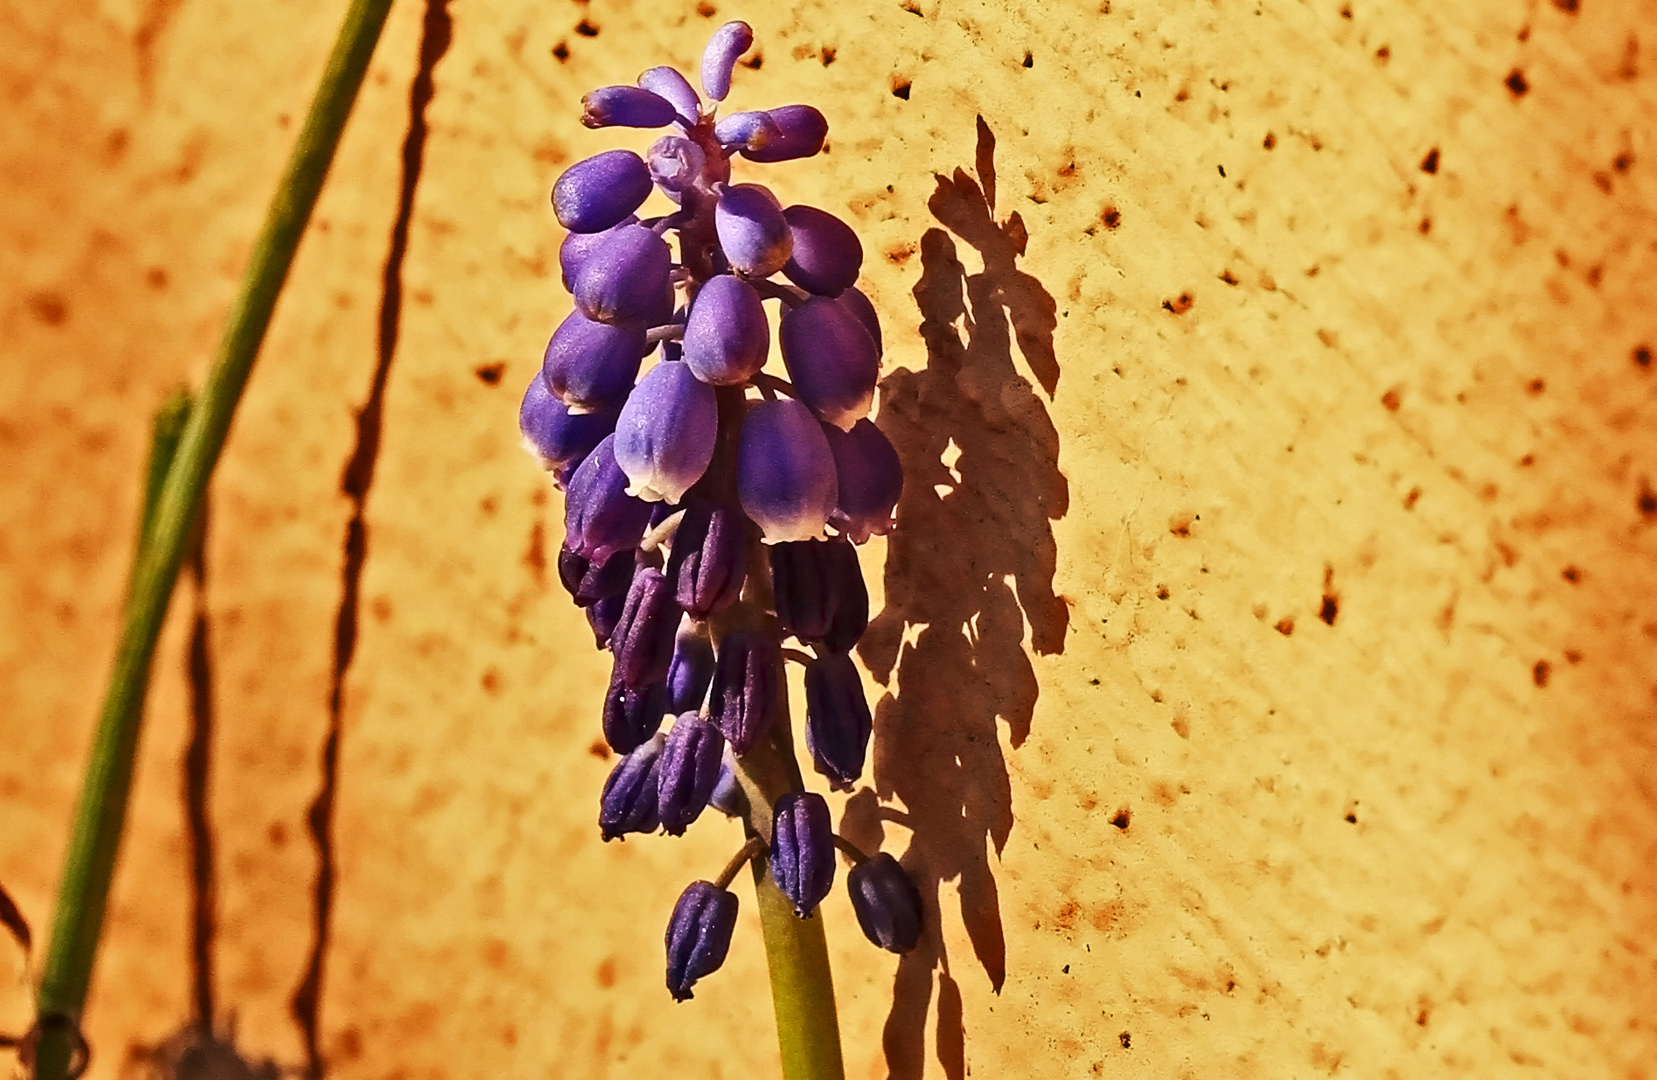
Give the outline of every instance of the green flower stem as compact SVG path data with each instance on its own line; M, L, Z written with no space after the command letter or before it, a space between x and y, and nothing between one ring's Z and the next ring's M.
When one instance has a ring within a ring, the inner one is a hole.
M125 621L75 817L37 1004L42 1020L63 1016L78 1024L88 990L126 810L142 712L154 650L208 483L272 314L389 11L390 0L353 0L281 183L273 199L201 395L189 414L136 558ZM36 1061L36 1080L63 1080L69 1073L72 1039L61 1023L43 1023Z

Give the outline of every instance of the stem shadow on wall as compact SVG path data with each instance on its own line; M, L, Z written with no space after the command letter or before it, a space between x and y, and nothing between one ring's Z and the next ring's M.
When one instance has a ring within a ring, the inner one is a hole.
M937 970L936 1044L945 1075L957 1080L965 1075L962 997L940 934L940 883L958 881L962 920L991 988L999 992L1006 975L1005 943L989 847L999 856L1013 827L1010 782L996 724L1004 721L1015 750L1028 735L1039 688L1023 642L1028 624L1031 647L1040 655L1063 652L1068 612L1052 590L1057 553L1051 523L1066 514L1069 488L1058 467L1059 438L1040 395L1014 364L1013 343L1050 400L1060 376L1053 344L1056 304L1037 279L1016 267L1028 237L1018 213L995 221L994 136L979 118L975 179L963 170L938 178L928 209L946 229L930 228L921 239L922 278L914 290L929 360L924 371L895 370L883 380L878 422L903 459L906 481L885 569L886 607L871 624L859 652L874 677L890 689L876 709L874 782L881 799L901 798L913 839L901 861L921 889L928 929L919 947L900 961L883 1041L891 1077L912 1080L924 1072L925 1030ZM866 791L847 808L847 831L879 839L876 800ZM959 258L956 237L978 252L985 269L970 274Z

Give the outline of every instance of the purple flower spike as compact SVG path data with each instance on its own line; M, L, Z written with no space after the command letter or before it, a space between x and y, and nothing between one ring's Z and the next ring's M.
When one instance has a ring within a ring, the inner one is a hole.
M658 569L646 566L638 568L632 578L622 616L612 634L610 648L615 657L613 680L630 689L638 689L666 681L673 652L675 636L682 614L666 576Z
M845 432L831 425L825 425L824 431L835 461L839 496L829 522L853 543L862 544L872 535L885 535L892 528L894 511L903 489L903 469L896 450L873 422L863 418Z
M848 893L860 926L868 939L881 948L900 954L910 951L918 942L922 921L920 895L914 883L892 855L880 852L851 869L847 879Z
M679 603L692 616L701 620L739 600L746 575L748 529L746 517L737 508L726 505L698 502L688 507L675 535L667 570Z
M822 535L824 525L837 500L837 480L826 437L810 411L798 401L784 400L755 402L744 419L737 457L737 486L742 510L759 525L766 540L774 542L811 539Z
M649 68L638 77L637 82L639 86L667 100L672 103L681 121L688 127L694 127L701 115L701 101L695 90L678 70L669 66Z
M720 245L732 267L751 277L764 278L782 269L791 255L793 240L779 202L767 188L756 184L727 185L720 193L715 212L715 228Z
M714 126L713 133L715 140L728 150L747 151L763 147L773 139L781 137L781 133L768 114L762 111L745 111L731 114L720 119Z
M667 678L670 711L676 714L699 710L707 696L715 666L715 653L706 623L694 619L687 615L682 620L675 638L674 650Z
M616 225L603 231L594 233L569 232L560 245L560 265L562 282L567 292L572 290L575 277L586 257L608 240L618 230L628 225L637 224L638 220L635 214L629 214Z
M809 205L793 205L784 209L783 214L791 230L793 241L792 255L784 267L784 273L794 284L816 295L835 297L854 284L858 277L863 257L862 246L853 229L833 215Z
M573 415L553 395L538 371L525 394L520 410L520 429L527 447L547 470L554 473L559 486L563 487L569 475L600 441L614 429L617 409Z
M809 157L820 152L826 139L828 124L823 114L812 106L802 104L779 107L766 111L776 133L762 147L741 150L742 155L752 161L770 163Z
M616 426L615 453L618 464L629 478L628 492L650 502L679 503L686 491L702 477L713 457L718 434L718 408L713 388L699 381L683 362L662 362L645 374L621 409Z
M668 735L661 759L658 808L661 825L670 836L682 835L707 806L718 778L725 745L723 736L693 711L686 711L677 717Z
M585 233L599 232L612 227L637 210L651 191L650 175L642 159L632 151L619 149L604 152L577 163L564 172L555 184L552 195L554 211L560 223L571 231Z
M774 720L781 668L780 646L773 637L758 631L733 630L720 642L711 692L709 721L726 737L737 757L746 754L769 729Z
M696 881L687 888L677 902L667 928L665 939L667 958L666 979L668 989L676 1001L691 1000L693 983L715 972L726 958L737 918L739 905L736 895L707 881Z
M579 606L585 607L612 596L627 593L636 563L635 551L628 549L619 550L602 563L594 563L572 550L566 544L559 552L557 563L560 581Z
M666 194L676 202L682 201L686 192L693 188L705 165L705 153L693 141L679 136L664 136L653 144L647 155L647 162L653 181Z
M584 611L594 635L596 648L603 649L608 645L611 635L625 605L626 592L622 591L585 607Z
M708 98L716 102L723 101L729 91L732 73L737 60L753 43L753 31L745 22L735 21L723 25L714 32L704 51L700 65L700 75L702 86Z
M656 735L667 712L667 696L664 684L658 683L639 689L628 689L617 680L612 680L605 697L601 726L606 743L619 753L629 753Z
M855 287L849 287L836 298L836 303L853 316L869 335L874 345L877 359L883 355L883 341L878 316L872 304L864 294Z
M783 358L800 400L822 419L847 431L870 411L879 374L879 358L874 343L856 318L834 299L815 297L783 312L778 336Z
M791 791L780 797L775 804L769 859L773 877L778 887L792 903L799 918L808 917L832 888L836 865L832 826L826 801L816 793Z
M566 544L570 550L592 561L603 562L616 552L636 546L641 540L650 517L651 505L626 493L627 478L615 462L612 435L602 440L572 476L566 494L565 518Z
M712 385L736 385L747 381L763 367L770 349L770 328L760 297L750 284L730 274L721 274L708 280L697 293L687 318L683 342L684 360L699 379Z
M620 326L592 321L578 311L573 311L553 334L546 349L542 373L552 394L571 411L577 414L617 409L631 390L641 362L648 349L646 330L641 326Z
M660 128L672 123L678 118L677 110L671 102L646 89L634 86L607 86L589 92L582 100L582 125L593 129L614 126L641 128Z
M575 276L572 290L577 308L589 319L605 324L650 326L664 324L673 312L669 277L673 259L667 242L643 225L628 225L616 229L610 239L590 253L583 261Z
M629 833L651 833L659 827L658 805L659 773L660 756L664 747L664 738L658 735L649 739L622 757L606 780L601 797L599 821L602 839L606 842Z
M807 665L804 677L807 715L806 740L817 771L828 779L837 790L849 790L861 776L872 729L872 719L859 674L849 654L832 653Z

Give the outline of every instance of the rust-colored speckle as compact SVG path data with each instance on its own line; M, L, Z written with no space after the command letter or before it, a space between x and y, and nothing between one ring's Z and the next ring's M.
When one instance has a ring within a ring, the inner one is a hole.
M1547 686L1551 673L1551 664L1545 660L1538 660L1532 670L1534 684L1539 688Z
M1276 623L1274 628L1281 634L1286 637L1293 634L1295 627L1295 619L1291 616L1285 616Z
M1503 81L1507 88L1515 98L1523 97L1530 88L1523 71L1515 67Z
M1396 412L1401 408L1402 398L1402 386L1395 386L1390 388L1382 395L1381 402L1388 411Z
M1179 296L1171 300L1165 300L1161 306L1166 310L1177 315L1181 315L1189 311L1194 304L1194 297L1188 292L1182 292Z
M1425 173L1430 174L1437 174L1440 164L1440 150L1435 147L1429 151L1420 164L1420 170Z

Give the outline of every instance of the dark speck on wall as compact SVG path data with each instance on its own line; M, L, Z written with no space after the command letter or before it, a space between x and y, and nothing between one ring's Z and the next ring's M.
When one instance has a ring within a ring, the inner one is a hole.
M1437 174L1440 163L1440 150L1436 147L1431 149L1422 161L1420 165L1420 170L1425 173L1430 174Z

